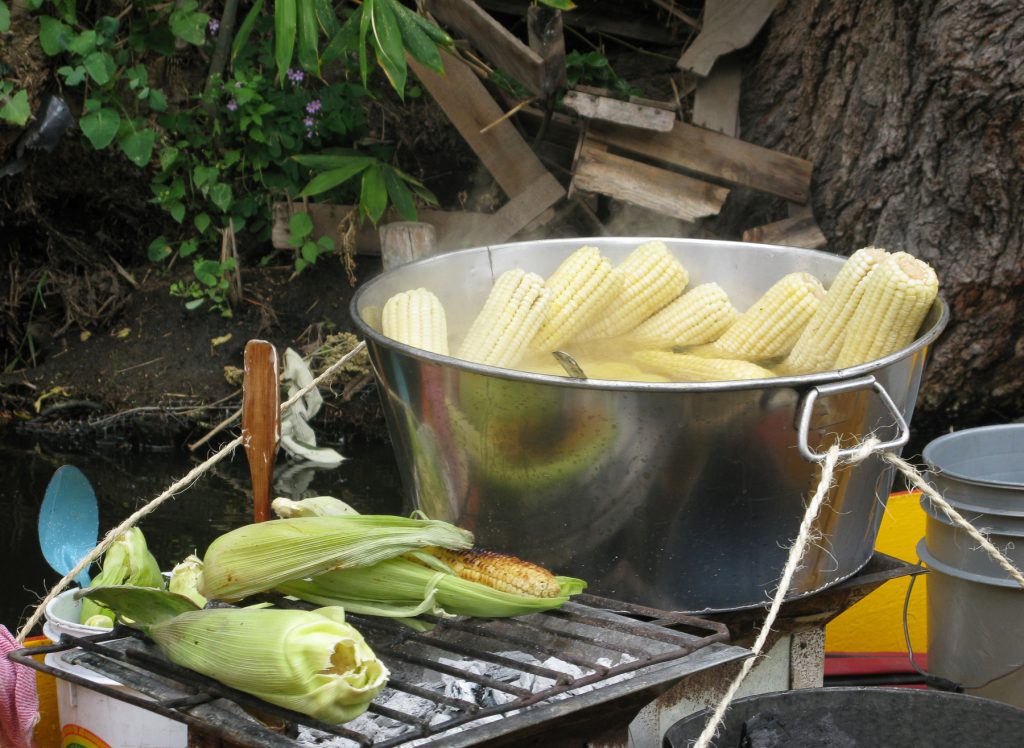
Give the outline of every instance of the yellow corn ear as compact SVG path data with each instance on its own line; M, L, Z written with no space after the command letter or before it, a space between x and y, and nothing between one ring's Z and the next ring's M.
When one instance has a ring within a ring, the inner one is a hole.
M620 289L620 280L614 273L611 263L594 246L584 246L574 252L562 262L545 283L550 295L544 323L530 346L532 351L547 353L558 349L572 338L615 299Z
M853 253L836 276L816 312L804 329L789 355L779 368L781 373L797 374L827 371L833 367L847 333L849 322L865 291L867 278L871 272L888 254L883 248L865 247Z
M667 376L671 381L686 382L728 381L769 378L775 376L770 370L744 360L714 358L655 350L637 351L632 356L633 362L641 368Z
M885 258L868 276L863 295L849 321L846 338L835 362L837 369L869 362L893 353L913 342L919 328L937 296L938 280L934 270L926 263L904 252L897 252Z
M549 570L511 555L475 549L455 551L441 548L429 548L424 551L445 563L459 577L466 580L476 582L501 591L538 597L557 597L560 593L560 586L557 578Z
M423 288L419 288L394 295L385 303L382 314L382 330L383 334L399 342L438 354L448 355L447 326L445 311L439 299L431 292Z
M751 361L762 361L783 356L789 353L806 325L817 310L825 293L820 281L806 272L795 272L786 275L773 285L712 344L722 358L736 358Z
M678 297L688 283L688 273L663 242L655 240L642 244L632 251L621 264L614 269L614 274L621 284L621 292L617 301L600 320L592 324L580 334L579 340L613 337L630 332L642 322Z
M549 294L540 276L517 268L502 273L495 283L481 311L471 326L458 351L458 357L473 362L508 368L514 367L523 356L542 324L549 298Z
M704 283L687 292L645 321L630 335L631 339L637 346L651 348L701 345L714 341L739 318L739 313L731 303L727 294L717 283Z

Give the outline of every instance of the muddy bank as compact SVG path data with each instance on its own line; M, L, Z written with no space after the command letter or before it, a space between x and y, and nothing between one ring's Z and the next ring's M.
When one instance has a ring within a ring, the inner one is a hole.
M139 268L133 273L139 288L125 295L120 312L101 329L86 332L74 326L51 339L40 335L35 366L0 375L0 427L34 435L70 446L177 447L191 443L240 407L240 374L245 343L254 337L271 341L282 353L287 346L309 356L333 336L351 330L348 306L354 291L340 262L328 260L293 279L290 265L242 269L243 299L229 319L203 310L190 311L167 291L171 279ZM325 405L313 426L335 438L387 439L375 386L364 366L346 370L325 394ZM378 258L359 258L358 275L362 280L381 272Z

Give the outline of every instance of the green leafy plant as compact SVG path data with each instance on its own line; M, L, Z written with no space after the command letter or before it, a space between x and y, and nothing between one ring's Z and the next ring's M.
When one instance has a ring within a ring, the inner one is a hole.
M187 299L185 306L189 309L196 309L207 303L212 310L218 311L222 316L231 317L231 310L229 300L230 284L229 273L237 268L234 260L230 258L222 262L216 260L197 258L193 264L193 272L196 280L188 281L177 281L171 284L170 293L174 296Z
M637 96L642 95L642 91L630 85L614 72L607 57L600 52L595 50L583 53L573 50L566 54L566 72L567 84L570 88L579 84L593 85L610 89L614 93L625 98L631 96Z
M31 114L27 91L23 90L14 91L14 82L5 80L0 82L0 120L4 121L19 127L26 124Z

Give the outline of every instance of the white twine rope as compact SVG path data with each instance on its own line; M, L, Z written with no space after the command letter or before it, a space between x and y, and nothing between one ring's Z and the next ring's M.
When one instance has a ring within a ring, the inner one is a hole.
M36 607L32 615L18 633L16 640L18 644L23 644L27 635L43 616L46 607L57 595L61 593L78 574L101 556L116 538L132 527L170 498L189 486L204 473L228 456L245 440L241 435L226 444L216 453L175 482L158 496L135 512L114 528L70 571L54 586ZM365 348L365 341L360 341L356 346L326 369L318 376L282 404L280 410L282 415L295 403L336 370L347 363Z
M708 748L724 716L745 679L761 655L797 569L808 545L816 540L811 528L830 489L835 468L840 461L838 443L827 451L823 462L820 481L803 517L798 534L790 549L777 590L759 634L752 648L752 655L744 661L739 672L730 685L695 743L693 748ZM880 455L883 460L893 465L936 506L960 527L1024 588L1024 574L976 528L953 508L922 476L914 466L894 453L885 452ZM877 438L869 437L842 461L848 464L856 464L871 456L880 442Z

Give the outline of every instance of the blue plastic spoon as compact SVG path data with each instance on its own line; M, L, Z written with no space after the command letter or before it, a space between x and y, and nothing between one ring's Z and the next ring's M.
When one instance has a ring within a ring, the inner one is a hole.
M78 563L97 543L99 521L97 501L93 488L84 474L74 466L66 465L56 470L47 487L39 515L38 527L39 541L45 559L54 570L63 576L72 570ZM90 579L87 568L74 577L81 587L88 586Z

